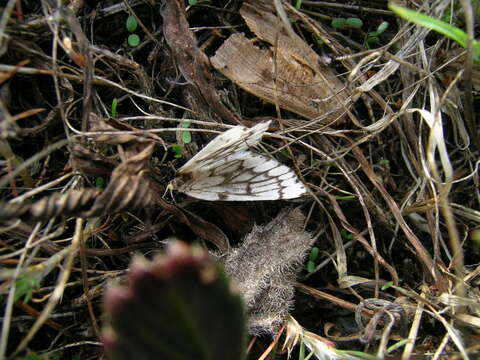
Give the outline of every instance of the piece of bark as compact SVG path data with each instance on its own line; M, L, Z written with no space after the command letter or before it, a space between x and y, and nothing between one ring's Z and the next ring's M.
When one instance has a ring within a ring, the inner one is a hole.
M323 117L323 122L328 122L337 119L341 121L351 102L347 89L329 67L323 65L320 56L313 51L299 36L292 37L284 29L280 19L270 12L258 9L246 2L241 8L240 12L250 29L261 39L269 43L273 47L268 49L258 47L254 44L254 40L249 40L242 34L238 33L230 36L210 59L213 66L232 81L245 90L273 104L278 104L281 108L291 111L308 119Z

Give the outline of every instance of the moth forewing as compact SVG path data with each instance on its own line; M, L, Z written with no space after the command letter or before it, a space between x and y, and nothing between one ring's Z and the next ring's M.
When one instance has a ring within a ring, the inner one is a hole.
M271 120L263 123L258 124L251 128L249 128L242 126L236 126L219 135L209 142L206 146L179 169L179 172L184 172L191 171L196 169L201 170L205 170L210 167L215 165L227 156L254 146L258 144L266 130L267 131Z
M303 195L307 192L305 187L298 179L293 170L275 160L248 150L252 146L258 144L271 122L265 122L250 128L237 126L216 137L177 171L177 176L169 186L174 189L195 198L212 201L218 200L235 201L294 199Z

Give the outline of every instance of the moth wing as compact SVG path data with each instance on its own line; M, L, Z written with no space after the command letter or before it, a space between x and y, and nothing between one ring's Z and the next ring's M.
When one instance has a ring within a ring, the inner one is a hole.
M243 151L250 147L254 146L259 143L263 135L268 129L270 121L260 123L251 128L241 126L237 126L217 136L211 141L199 152L178 170L179 173L191 173L195 175L198 172L202 172L215 167L222 163L225 163L227 158L235 153Z
M298 179L295 173L288 167L268 157L245 150L233 154L223 159L208 170L196 175L182 185L179 190L194 198L213 201L217 200L236 201L269 200L290 199L299 197L306 193L306 188Z

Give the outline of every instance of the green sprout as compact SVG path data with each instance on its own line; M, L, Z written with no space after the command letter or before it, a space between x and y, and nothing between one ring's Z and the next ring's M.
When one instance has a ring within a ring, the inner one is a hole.
M339 30L348 29L359 29L363 26L363 22L361 19L357 18L334 18L331 23L332 27Z
M133 16L129 16L127 19L126 23L126 27L128 31L132 33L137 29L138 25L138 23L135 17Z
M353 234L352 234L346 230L345 229L341 229L340 233L343 238L347 240L352 240L354 238Z
M183 157L183 149L181 145L175 144L171 146L174 153L174 157L178 159Z
M440 20L412 10L399 6L393 2L389 2L388 7L399 16L404 19L420 26L428 28L448 37L456 42L464 48L468 48L468 35L462 30L454 26ZM474 61L479 64L480 61L480 43L474 39L472 42L474 57Z
M118 105L118 100L119 99L115 98L112 100L111 109L111 114L112 118L116 118L118 117L118 113L117 109Z
M319 248L317 247L313 247L310 252L309 259L307 263L306 268L309 273L313 273L315 271L316 265L316 261L318 257L319 253Z
M133 33L137 28L138 27L138 23L135 17L131 15L127 18L126 25L127 30L131 33L128 37L127 41L130 46L135 47L139 45L140 43L140 38L137 34Z
M135 47L139 45L140 43L140 39L138 35L136 34L130 34L127 41L130 46Z
M105 179L102 177L97 177L95 180L95 187L98 189L104 189L105 187Z
M191 142L192 140L192 136L190 131L182 131L182 139L183 143L187 144ZM183 128L189 128L190 126L190 122L183 122L179 125Z
M15 301L19 300L22 297L24 297L23 302L28 303L31 299L33 295L33 291L38 288L39 288L40 284L40 280L37 274L32 274L28 275L22 275L17 279L15 287L15 298L14 296Z
M369 32L366 39L365 43L365 47L370 48L372 48L372 46L380 43L379 35L383 33L388 28L389 24L388 22L384 21L378 26L376 31Z

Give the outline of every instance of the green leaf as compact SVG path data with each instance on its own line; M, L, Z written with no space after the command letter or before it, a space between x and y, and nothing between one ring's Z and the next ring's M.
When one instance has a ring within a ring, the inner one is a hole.
M105 179L102 177L97 177L95 180L95 187L98 189L104 189L105 187Z
M392 286L393 284L393 283L391 280L389 283L388 281L385 285L384 284L381 288L382 291L386 290Z
M130 34L128 38L128 44L133 47L135 47L139 45L140 43L140 39L138 35L136 34Z
M349 233L347 230L343 229L341 229L340 233L342 237L348 240L354 239L353 238L353 234Z
M296 0L295 7L298 11L301 7L302 5L302 0Z
M378 26L376 31L369 32L368 35L372 37L375 37L381 34L388 28L389 24L388 22L383 22Z
M311 273L315 271L316 263L310 260L307 263L307 264L306 268L309 273Z
M406 20L414 23L420 26L426 27L446 36L455 41L462 47L467 48L468 44L468 35L462 30L454 26L442 21L412 10L399 6L393 2L389 2L388 7L399 16ZM479 63L480 57L480 43L473 39L473 46L475 61Z
M31 299L33 294L33 290L40 286L40 281L36 274L32 274L28 275L24 275L20 276L15 285L15 293L14 300L16 301L20 299L21 297L25 296L22 302L28 303Z
M198 2L198 0L189 0L188 2L190 6L196 5Z
M357 198L353 195L349 195L347 196L336 196L335 199L338 200L351 200Z
M350 18L346 19L346 25L350 27L359 29L360 28L363 26L363 22L361 19L357 18Z
M316 260L319 254L319 248L317 247L313 247L311 250L309 257L309 260L314 261Z
M190 131L182 131L182 139L185 144L187 144L191 142L192 140L192 136ZM183 122L179 125L183 128L189 128L190 126L190 122Z
M129 16L127 19L126 23L126 27L129 32L133 32L137 29L138 25L138 23L135 17L133 16Z
M119 99L115 98L112 100L111 109L111 114L112 118L117 118L118 116L117 108L118 104L118 100Z
M337 29L345 26L347 21L345 18L336 18L332 20L331 25L333 28Z
M385 21L383 22L378 26L377 31L377 35L379 35L386 31L386 30L389 26L389 23Z
M181 145L175 144L171 146L174 153L174 157L177 158L182 158L183 156L183 149Z
M380 43L380 39L376 36L370 36L372 37L368 37L366 41L366 45L368 48L372 48L373 46L378 44Z

